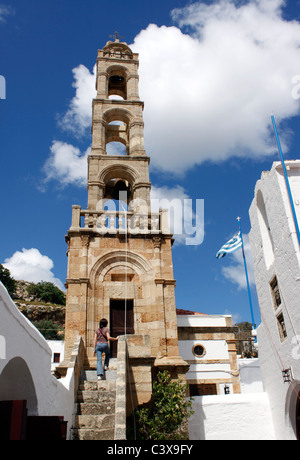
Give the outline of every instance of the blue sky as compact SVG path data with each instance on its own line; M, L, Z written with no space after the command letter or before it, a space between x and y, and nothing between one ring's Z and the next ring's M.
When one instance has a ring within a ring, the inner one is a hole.
M195 210L197 199L204 199L204 240L201 245L187 246L178 238L173 250L174 275L177 281L176 294L177 307L213 314L232 314L235 321L251 321L240 251L221 260L215 258L216 251L238 230L236 217L241 216L244 235L251 231L248 211L253 198L255 185L263 170L269 170L278 156L270 118L272 111L276 117L286 159L299 159L299 124L300 102L294 96L292 78L300 74L300 46L299 2L276 0L195 2L179 0L123 1L106 2L98 0L22 0L10 1L0 0L0 74L6 79L6 99L0 99L0 145L1 155L0 184L2 212L1 217L0 262L8 265L14 276L36 281L46 279L61 285L65 282L67 265L65 235L70 226L72 204L81 204L85 209L87 198L85 175L86 154L91 144L90 123L90 105L95 79L93 72L98 49L102 48L116 29L135 52L140 52L140 94L145 103L145 148L151 159L151 181L157 194L191 199ZM255 290L252 286L255 319L258 324L260 319Z

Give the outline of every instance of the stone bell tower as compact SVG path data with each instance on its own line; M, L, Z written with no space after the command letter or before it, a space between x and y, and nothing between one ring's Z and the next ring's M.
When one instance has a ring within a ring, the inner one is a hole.
M93 337L99 321L103 316L108 319L112 336L128 334L147 338L143 343L148 343L150 356L154 366L168 368L175 372L184 374L189 366L179 357L172 257L172 235L168 227L168 215L166 210L151 214L150 203L149 159L144 148L143 102L139 98L138 54L132 52L126 43L121 43L117 40L107 43L103 49L98 50L97 65L96 97L93 101L92 136L92 148L88 160L88 204L85 210L73 205L72 224L66 238L68 246L67 303L66 309L65 354L70 356L76 335L80 334L86 347L86 367L95 367L96 363L93 354ZM125 146L125 155L107 155L106 145L111 142L118 142ZM114 206L106 210L107 202Z

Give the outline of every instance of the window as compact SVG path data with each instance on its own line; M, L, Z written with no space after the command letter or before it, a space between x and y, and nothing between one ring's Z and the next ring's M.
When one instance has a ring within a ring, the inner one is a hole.
M196 356L198 358L202 358L206 353L205 347L200 344L196 344L193 348L193 351L192 349L194 356Z
M284 318L283 313L280 313L277 317L277 322L280 338L281 342L282 342L287 338L287 334L285 322Z
M278 329L281 342L283 342L287 337L287 333L285 321L284 316L282 310L282 301L278 283L278 280L276 276L274 276L270 283L271 293L272 293L273 305L275 311L277 324Z
M54 363L60 363L60 353L54 353L53 360Z
M281 304L281 298L278 283L278 282L276 275L270 283L272 294L274 307L275 311Z

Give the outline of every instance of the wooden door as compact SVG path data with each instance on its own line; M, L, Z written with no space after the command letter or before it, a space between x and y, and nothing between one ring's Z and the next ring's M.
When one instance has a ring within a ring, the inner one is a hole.
M217 388L216 384L191 384L189 385L190 395L191 397L196 396L215 395L217 395Z
M121 335L130 334L134 334L134 319L133 304L133 300L127 300L125 305L125 300L118 300L110 299L110 333L112 337L116 337ZM110 342L111 357L117 357L117 342ZM126 332L125 329L125 308L126 306Z
M12 400L10 401L0 401L0 440L26 440L27 409L27 400Z

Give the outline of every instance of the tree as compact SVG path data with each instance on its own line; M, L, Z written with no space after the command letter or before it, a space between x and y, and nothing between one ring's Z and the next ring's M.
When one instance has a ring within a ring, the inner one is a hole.
M10 296L12 297L15 295L16 289L16 282L14 278L12 277L11 276L10 271L2 265L0 263L0 280L6 288Z
M27 291L29 295L33 295L37 299L43 302L48 302L60 305L65 305L66 302L65 293L60 290L57 286L50 282L42 281L36 284L32 283L27 287Z
M254 340L252 336L252 332L253 326L250 322L246 322L235 323L235 334L237 350L238 355L247 358L257 357L257 349L253 346Z
M158 373L157 381L154 382L153 387L152 399L148 408L137 408L134 412L134 417L137 424L138 438L142 440L176 440L185 438L182 429L187 420L193 413L191 409L192 405L192 398L188 402L186 398L187 385L180 381L175 381L171 382L171 377L168 371Z
M241 323L236 323L235 326L238 327L239 330L244 331L252 331L253 327L252 323L246 322L239 322Z
M34 321L33 324L40 332L44 337L47 340L59 340L60 338L59 331L59 327L53 321L49 320L42 320L38 321Z

